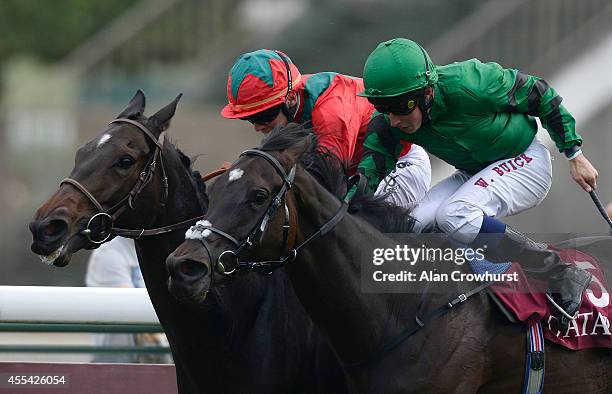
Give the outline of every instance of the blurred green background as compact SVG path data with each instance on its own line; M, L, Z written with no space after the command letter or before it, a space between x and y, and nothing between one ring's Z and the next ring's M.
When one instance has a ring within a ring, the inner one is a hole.
M365 58L380 41L399 36L412 38L423 43L436 63L442 64L474 57L544 77L561 93L585 140L584 150L600 171L600 196L612 200L612 183L606 175L610 167L612 80L612 46L611 3L603 0L532 0L427 0L302 0L0 0L0 218L0 284L23 285L82 285L87 252L79 252L68 267L60 269L43 266L29 250L31 238L27 225L36 209L57 188L59 181L70 173L76 148L99 133L139 88L146 92L149 115L181 92L185 93L169 134L188 155L201 155L195 167L204 173L257 143L259 138L245 122L224 120L217 114L224 104L227 73L238 54L260 48L283 49L304 74L331 70L360 77ZM547 200L541 206L508 221L527 232L605 232L605 224L596 214L589 199L569 178L566 162L557 151L554 164L555 182ZM452 169L434 159L434 181L447 176Z

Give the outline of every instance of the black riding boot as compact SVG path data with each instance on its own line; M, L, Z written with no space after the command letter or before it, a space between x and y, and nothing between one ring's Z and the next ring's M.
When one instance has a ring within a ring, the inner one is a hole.
M577 267L573 264L562 262L558 254L548 249L546 245L538 243L506 225L506 229L498 246L492 250L484 250L485 257L493 261L502 262L512 261L519 263L524 271L534 277L548 282L549 291L557 305L569 315L574 318L578 312L582 299L583 294L591 280L592 275L588 272ZM562 313L559 320L562 331L566 331L570 319Z

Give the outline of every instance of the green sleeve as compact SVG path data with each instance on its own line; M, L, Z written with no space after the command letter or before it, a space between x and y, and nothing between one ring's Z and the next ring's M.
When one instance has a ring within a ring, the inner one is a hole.
M358 172L362 173L366 178L368 182L368 192L374 194L379 184L389 172L393 170L397 162L397 156L401 149L400 140L392 132L387 118L383 115L375 112L369 124L364 144L364 149L362 158L358 166Z
M560 152L572 147L573 146L582 144L582 139L575 129L575 121L573 117L561 103L563 98L542 79L517 72L514 84L508 95L508 104L511 111L520 112L539 117L543 127L547 130Z
M522 113L538 117L545 128L555 143L560 152L577 145L582 145L582 137L575 131L575 121L573 117L561 103L563 98L541 78L525 74L513 69L505 69L496 63L479 63L480 70L477 74L480 78L479 85L484 89L478 89L484 94L482 99L489 104L490 108L497 112L511 112Z

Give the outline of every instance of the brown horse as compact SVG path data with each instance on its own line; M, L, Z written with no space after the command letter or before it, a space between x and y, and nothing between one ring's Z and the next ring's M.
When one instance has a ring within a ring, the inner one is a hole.
M166 140L162 145L159 140L175 112L178 98L149 118L144 117L145 97L139 90L126 108L102 133L79 149L69 180L63 181L59 189L38 210L30 226L33 236L32 250L57 266L67 265L73 252L93 246L113 233L134 237L140 265L149 295L170 343L176 366L179 393L225 392L284 393L288 392L311 393L346 392L346 380L338 362L326 341L310 320L299 303L285 274L278 272L268 278L246 276L225 287L211 292L207 301L198 307L181 303L168 292L168 276L164 259L184 240L185 229L196 221L183 222L201 215L208 205L203 184L197 171L192 173L190 160Z
M390 294L364 293L360 276L363 260L371 261L372 251L377 248L393 249L397 243L357 215L346 213L346 205L325 190L299 163L313 149L314 137L298 126L289 126L272 132L258 149L245 152L209 190L211 207L200 226L194 228L190 237L166 260L175 291L199 300L219 285L230 283L241 271L266 270L284 266L300 300L317 325L327 334L347 373L355 390L362 393L496 393L521 392L525 355L525 338L523 328L500 319L488 297L480 293L436 318L429 319L420 330L415 316L426 316L475 286L471 283L451 282L444 290L423 294L418 293ZM546 391L557 393L612 393L612 360L609 349L592 349L575 352L547 343ZM601 261L609 260L612 241L608 236L580 241L576 244ZM436 265L440 274L449 273L458 266L440 263ZM399 334L409 328L414 328L414 334L397 342ZM422 261L415 265L417 275L430 267ZM393 220L397 217L380 215L379 221Z

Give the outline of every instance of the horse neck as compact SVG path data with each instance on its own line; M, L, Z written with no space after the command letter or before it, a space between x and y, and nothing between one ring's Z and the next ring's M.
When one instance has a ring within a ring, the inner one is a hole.
M162 210L162 214L157 217L155 225L160 226L168 225L177 222L202 215L205 208L197 186L194 179L190 168L187 168L182 162L176 149L166 143L163 155L164 164L168 180L168 196L166 200L166 205ZM158 176L161 177L161 171L158 171Z
M389 244L389 240L385 240L381 234L361 220L347 214L331 232L316 240L302 250L295 261L287 266L287 270L297 295L306 310L313 320L329 337L336 351L343 360L362 358L364 349L374 345L384 331L389 319L387 296L378 294L364 294L361 289L360 276L360 260L367 250ZM298 215L298 234L295 244L299 244L333 216L340 205L339 201L318 184L312 177L300 169L297 174L294 186L296 210ZM354 346L360 342L363 346Z
M167 273L165 262L167 256L183 242L185 229L180 229L165 234L137 239L135 242L140 266L150 298L171 345L175 362L182 375L195 385L201 391L211 386L210 382L223 372L216 363L228 354L227 339L231 329L231 323L217 304L211 302L208 308L199 308L181 304L167 291ZM163 213L154 215L160 207L151 207L148 211L155 219L150 227L160 227L201 215L202 209L195 184L189 169L183 165L177 152L166 147L164 151L164 161L169 187L169 193ZM161 194L160 177L148 187L154 188L153 193Z
M166 144L163 153L163 163L168 181L168 194L165 207L154 204L143 211L141 215L154 218L150 228L162 227L201 215L203 209L197 188L191 174L191 170L181 162L178 152L173 147ZM144 279L150 278L146 285L154 284L165 290L167 275L165 264L166 257L183 242L185 228L156 236L139 238L135 241L141 263ZM161 182L162 170L156 172L157 179L149 185L151 195L162 195ZM149 199L149 201L156 201L156 199Z
M232 316L234 332L232 339L233 346L261 346L265 343L266 352L274 353L278 351L284 355L287 346L287 341L279 341L278 338L295 337L295 341L288 341L299 346L304 343L303 339L312 325L300 305L285 272L277 271L265 276L255 274L237 278L222 288L216 287L214 291L214 295L227 314ZM268 333L265 339L260 337L260 332Z

